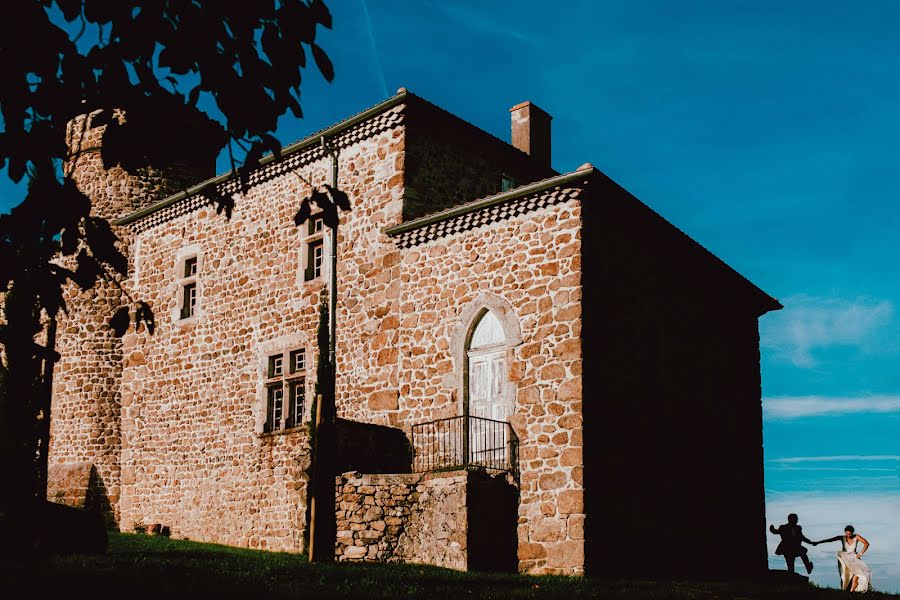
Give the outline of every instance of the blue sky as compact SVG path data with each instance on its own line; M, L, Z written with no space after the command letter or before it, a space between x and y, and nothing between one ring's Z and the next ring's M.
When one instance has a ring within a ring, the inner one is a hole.
M305 120L283 119L277 136L286 144L384 99L403 86L504 139L509 139L509 106L530 99L553 115L553 166L563 172L589 161L783 303L786 309L760 319L768 520L779 525L788 512L797 512L810 538L831 537L851 522L873 545L867 557L876 589L900 592L900 301L900 3L889 1L705 1L555 2L331 0L335 30L322 32L321 43L335 63L336 80L327 85L317 73L306 73L302 97ZM832 546L815 548L814 582L837 586ZM2 182L3 208L10 206L9 186Z

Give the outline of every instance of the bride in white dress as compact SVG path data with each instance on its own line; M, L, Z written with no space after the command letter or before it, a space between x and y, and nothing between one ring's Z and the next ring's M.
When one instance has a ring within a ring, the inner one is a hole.
M838 563L841 582L841 589L853 592L865 592L869 590L871 585L871 569L860 559L869 546L868 541L860 535L855 534L854 526L848 525L845 529L844 535L813 542L814 545L836 541L842 541L842 551L837 553ZM863 546L861 550L857 547L861 541Z

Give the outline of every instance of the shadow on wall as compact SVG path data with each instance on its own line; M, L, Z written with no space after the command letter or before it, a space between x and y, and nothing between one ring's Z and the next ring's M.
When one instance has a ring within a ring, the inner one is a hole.
M335 422L336 442L337 448L336 475L351 471L370 474L399 473L412 473L412 448L408 439L401 429L337 418Z
M519 491L506 474L494 475L479 471L469 471L467 479L465 505L457 508L466 511L467 570L478 571L516 572L518 568L518 550L517 528ZM412 449L406 434L400 429L340 419L335 423L337 448L337 474L355 471L366 474L403 474L412 472Z
M39 541L42 551L53 554L85 553L89 554L105 552L108 540L107 530L116 528L114 513L109 500L106 487L93 465L88 462L50 466L48 474L48 500L39 507L40 517Z
M602 202L584 201L584 282L584 327L584 420L586 569L589 575L674 577L699 576L710 578L763 575L766 570L758 332L759 297L728 268L612 182L595 181L590 188L591 195L602 196ZM616 539L616 549L611 552L610 539ZM687 551L697 546L703 554Z
M103 516L104 522L107 529L117 529L118 525L116 521L115 514L110 502L106 486L93 466L92 465L90 481L84 506L85 510L97 513Z
M47 500L52 503L59 504L100 514L103 518L106 527L110 529L118 528L114 511L111 505L106 486L93 464L87 461L83 462L53 465L48 468L48 487Z
M491 475L476 471L469 474L467 490L467 547L468 555L467 559L468 571L518 572L518 550L517 529L519 494L518 488L507 480L505 475Z

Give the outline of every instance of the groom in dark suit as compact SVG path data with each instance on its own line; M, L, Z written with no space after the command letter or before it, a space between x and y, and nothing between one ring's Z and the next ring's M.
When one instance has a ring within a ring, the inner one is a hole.
M806 568L808 575L813 569L813 564L809 559L807 555L807 549L802 546L802 542L809 544L814 544L811 540L807 539L802 532L802 527L798 525L798 516L792 513L787 516L788 523L780 526L776 529L774 525L770 525L770 532L781 536L781 541L776 549L775 553L784 556L787 566L788 572L795 573L795 559L800 556Z

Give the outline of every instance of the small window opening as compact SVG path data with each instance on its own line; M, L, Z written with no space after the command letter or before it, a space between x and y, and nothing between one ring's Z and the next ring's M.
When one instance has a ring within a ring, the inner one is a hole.
M195 314L197 301L197 287L196 283L188 283L183 286L183 300L181 312L181 318L184 319L191 317Z
M303 269L303 281L306 282L316 279L322 276L325 257L324 235L325 229L324 218L321 214L314 216L309 219L305 236L302 241L302 248L301 257Z
M281 353L270 355L267 358L265 387L266 391L266 417L264 427L266 433L295 427L303 423L306 395L306 365L305 348L294 348Z
M308 251L305 281L309 281L321 277L324 260L324 244L322 238L308 243Z
M301 378L290 382L289 386L290 392L290 402L289 419L288 427L292 427L301 423L305 408L305 378Z
M295 350L290 353L290 369L292 374L302 371L305 371L305 352L304 348L299 350Z
M197 257L192 257L185 260L184 277L189 277L197 275Z
M269 357L269 377L280 377L283 373L283 359L281 355Z
M178 315L181 320L188 319L196 315L199 298L199 258L196 254L182 259L181 262L177 265L176 276L179 288L178 303Z
M274 431L282 428L283 400L283 387L279 384L267 387L268 392L267 431Z

